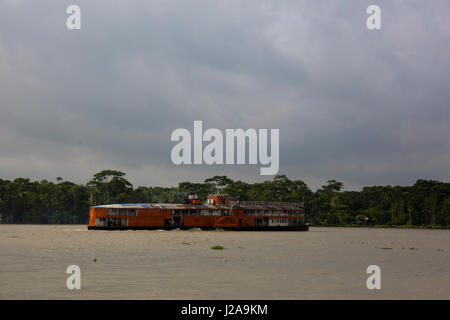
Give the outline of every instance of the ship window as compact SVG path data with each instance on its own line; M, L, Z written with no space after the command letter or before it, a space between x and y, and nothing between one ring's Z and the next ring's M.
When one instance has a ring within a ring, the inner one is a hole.
M175 216L181 216L182 214L181 210L172 210L172 215Z
M118 215L118 209L116 208L109 208L107 214L107 215L111 216L115 216Z

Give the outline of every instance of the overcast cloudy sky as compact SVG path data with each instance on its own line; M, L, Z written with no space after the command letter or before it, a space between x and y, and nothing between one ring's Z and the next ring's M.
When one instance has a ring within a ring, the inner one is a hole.
M420 178L450 181L450 4L449 0L417 1L371 0L335 1L327 0L259 1L255 0L153 1L62 1L0 0L0 179L25 178L54 180L58 176L83 184L97 171L107 168L123 170L134 185L173 186L182 181L201 181L214 175L224 175L250 182L273 178L259 175L259 166L174 166L170 159L172 131L177 128L193 129L193 120L203 120L204 128L280 128L280 171L293 179L303 179L313 190L332 178L343 181L346 189L357 189L365 185L408 185ZM382 30L369 31L366 27L366 7L371 4L381 5ZM71 31L66 28L66 9L71 3L81 6L81 30Z

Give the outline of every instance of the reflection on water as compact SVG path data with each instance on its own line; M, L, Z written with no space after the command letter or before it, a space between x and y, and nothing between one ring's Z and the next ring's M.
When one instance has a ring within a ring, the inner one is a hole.
M355 228L313 228L308 232L250 232L189 230L123 231L88 231L84 225L0 225L0 299L232 299L450 299L450 230L365 229ZM366 267L373 264L381 266L381 290L368 290L366 286ZM69 291L65 286L67 276L66 267L73 264L81 267L81 290ZM211 250L214 245L224 246L224 250Z

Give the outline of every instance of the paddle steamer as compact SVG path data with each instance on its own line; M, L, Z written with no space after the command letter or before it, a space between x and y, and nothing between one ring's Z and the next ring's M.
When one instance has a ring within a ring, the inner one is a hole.
M308 231L309 227L305 220L304 208L301 202L273 202L251 201L230 201L227 194L216 194L207 196L207 202L202 204L196 195L190 195L185 204L167 203L146 203L99 205L91 207L88 229L92 230L159 229L189 229L194 228L255 231L260 230L287 231Z

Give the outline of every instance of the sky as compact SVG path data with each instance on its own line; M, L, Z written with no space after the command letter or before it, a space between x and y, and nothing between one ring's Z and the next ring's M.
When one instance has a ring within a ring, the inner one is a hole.
M55 181L57 177L84 184L98 171L109 168L124 171L134 186L174 186L183 181L201 182L214 175L226 175L235 180L257 182L274 178L260 175L260 165L174 165L169 157L174 144L170 139L173 129L184 128L193 131L193 120L202 120L204 129L276 128L280 130L280 174L305 181L314 191L331 179L343 181L345 190L356 190L368 185L412 185L418 178L450 181L450 2L446 0L422 1L300 0L288 1L227 0L181 1L159 0L98 1L0 0L0 179L23 177ZM66 7L76 3L81 9L81 30L66 29ZM366 9L371 3L381 7L381 30L368 30Z

